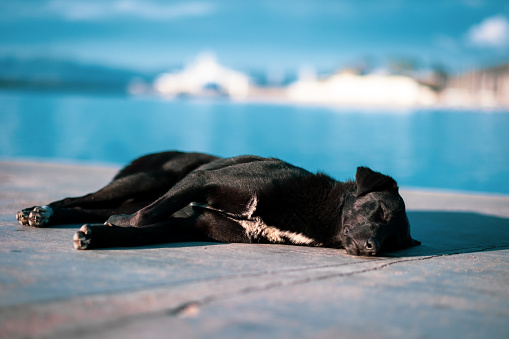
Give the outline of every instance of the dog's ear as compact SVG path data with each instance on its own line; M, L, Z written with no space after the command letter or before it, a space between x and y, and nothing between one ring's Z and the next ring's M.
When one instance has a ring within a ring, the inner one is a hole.
M396 181L392 178L388 176L372 170L366 167L358 167L355 179L357 184L357 196L360 196L370 192L384 190L389 189L393 189L397 190L398 188Z

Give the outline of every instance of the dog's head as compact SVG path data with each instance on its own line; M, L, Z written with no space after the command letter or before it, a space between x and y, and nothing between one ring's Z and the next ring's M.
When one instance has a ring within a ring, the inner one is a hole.
M392 178L365 167L358 167L356 177L357 190L348 194L345 198L342 216L342 229L339 236L343 245L348 253L354 255L377 255L381 252L398 250L421 244L410 237L410 227L405 208L404 202L398 191L397 183Z

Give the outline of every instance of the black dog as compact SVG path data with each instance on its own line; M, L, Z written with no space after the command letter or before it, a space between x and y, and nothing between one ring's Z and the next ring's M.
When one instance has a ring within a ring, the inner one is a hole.
M94 193L76 198L68 198L42 206L27 208L17 213L17 220L24 225L43 227L57 224L107 222L103 225L84 225L74 236L75 249L84 249L120 246L137 246L160 243L191 241L206 241L260 243L274 243L345 248L348 253L355 255L376 255L381 252L407 248L421 243L412 238L403 200L398 192L398 186L392 178L363 167L358 167L355 181L339 182L321 173L314 174L277 159L246 156L223 159L200 153L165 152L143 156L121 170L108 185Z

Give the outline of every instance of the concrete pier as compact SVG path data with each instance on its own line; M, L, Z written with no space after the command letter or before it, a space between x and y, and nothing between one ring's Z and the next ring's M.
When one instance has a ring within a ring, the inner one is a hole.
M353 257L340 250L294 246L202 243L182 243L147 247L81 251L73 250L72 236L81 225L67 225L41 229L18 225L15 212L24 207L44 204L68 196L77 196L94 191L106 184L116 172L114 168L14 162L0 162L0 338L336 338L509 338L509 197L424 191L402 190L412 228L412 236L423 242L421 246L375 258Z

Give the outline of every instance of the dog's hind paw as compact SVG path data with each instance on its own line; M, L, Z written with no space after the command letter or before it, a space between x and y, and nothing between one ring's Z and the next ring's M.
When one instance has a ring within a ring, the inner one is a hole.
M29 225L29 216L33 209L34 208L26 208L17 212L16 217L17 221L22 225Z
M49 219L53 214L53 210L51 207L47 206L36 206L30 213L28 219L28 223L30 226L37 227L45 227L49 223Z
M16 217L17 221L22 225L27 225L35 227L44 227L48 225L50 217L55 213L52 208L48 206L34 206L36 207L26 208L17 212Z
M80 250L84 250L88 248L90 244L91 240L91 236L92 232L91 228L87 225L83 225L80 229L79 231L74 234L73 239L75 249Z

